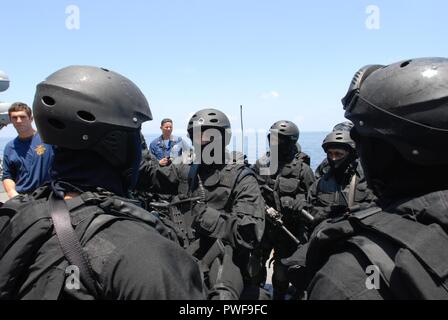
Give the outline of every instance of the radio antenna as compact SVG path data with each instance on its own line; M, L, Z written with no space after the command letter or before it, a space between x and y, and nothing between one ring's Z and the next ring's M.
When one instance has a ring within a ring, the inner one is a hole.
M241 126L242 142L242 148L243 158L244 156L244 136L243 119L243 107L244 106L240 105L240 116Z

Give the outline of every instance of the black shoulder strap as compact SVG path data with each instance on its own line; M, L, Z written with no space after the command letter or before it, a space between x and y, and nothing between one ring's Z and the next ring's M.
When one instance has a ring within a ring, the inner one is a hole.
M361 214L354 214L348 218L353 222L357 222L359 226L367 228L367 230L376 232L396 242L402 247L408 248L429 271L440 279L442 279L442 286L448 291L448 252L445 245L448 244L448 236L438 224L425 225L415 221L410 220L396 214L385 212L380 212L368 215L363 215L361 211Z
M65 201L61 199L59 199L52 193L49 199L50 210L53 223L58 240L64 254L64 255L71 265L77 266L79 268L81 280L87 288L96 298L99 297L97 286L97 282L95 281L92 269L88 261L83 252L80 242L75 233L71 223L71 219Z
M386 251L378 242L383 242L372 234L368 234L361 236L354 236L349 239L348 242L356 246L363 252L365 256L373 266L377 266L381 277L387 286L390 286L391 277L395 267L394 255ZM371 237L374 237L375 240L372 240ZM399 249L397 247L395 251Z

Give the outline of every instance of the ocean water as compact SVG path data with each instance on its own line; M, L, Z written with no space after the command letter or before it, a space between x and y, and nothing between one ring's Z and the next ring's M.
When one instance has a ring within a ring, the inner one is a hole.
M328 132L300 132L299 142L303 152L307 153L311 158L311 167L313 171L326 156L321 147L322 142ZM265 132L252 132L245 134L244 142L244 150L249 162L253 163L266 152L268 146ZM241 151L242 144L241 143L241 135L235 131L229 147L230 151L236 150ZM0 137L0 155L3 156L3 151L6 144L14 138L8 137ZM145 138L148 145L154 139L159 136L159 133L155 134L146 134Z

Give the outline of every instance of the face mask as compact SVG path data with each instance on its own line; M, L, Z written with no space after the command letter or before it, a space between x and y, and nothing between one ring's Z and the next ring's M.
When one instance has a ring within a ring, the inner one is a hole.
M268 138L270 146L271 153L277 151L280 159L291 158L297 152L297 148L295 142L288 137L285 137L281 135L278 135L278 139L273 137L272 142L270 139L270 135L268 135Z
M337 170L343 167L347 161L348 155L346 155L346 156L337 160L333 160L327 157L328 162L331 168L334 168L332 169Z
M354 152L349 151L349 150L337 148L331 149L333 148L329 148L328 150L327 148L327 159L330 166L333 170L340 171L345 171L345 170L348 166L354 159ZM338 156L333 156L336 154Z

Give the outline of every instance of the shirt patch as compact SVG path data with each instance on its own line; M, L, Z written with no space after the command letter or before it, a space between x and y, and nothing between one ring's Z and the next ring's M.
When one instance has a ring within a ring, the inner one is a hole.
M45 153L46 149L44 145L43 144L39 144L41 145L38 145L35 149L36 154L40 156L41 156Z

